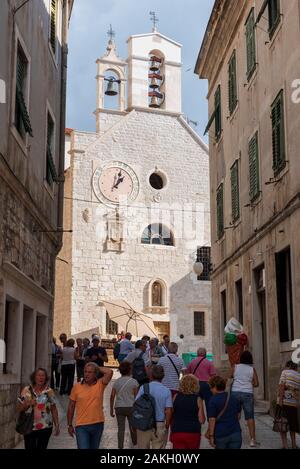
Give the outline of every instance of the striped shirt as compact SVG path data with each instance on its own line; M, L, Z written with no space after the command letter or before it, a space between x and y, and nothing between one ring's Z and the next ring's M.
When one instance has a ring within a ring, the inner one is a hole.
M279 384L284 384L285 386L283 401L283 404L287 406L297 407L300 400L300 373L295 370L287 369L283 370L280 378Z
M162 366L164 370L164 377L162 381L162 384L171 390L179 390L179 376L184 364L182 359L173 353L170 353L165 356L159 359L158 364ZM175 367L178 371L178 373L176 372Z

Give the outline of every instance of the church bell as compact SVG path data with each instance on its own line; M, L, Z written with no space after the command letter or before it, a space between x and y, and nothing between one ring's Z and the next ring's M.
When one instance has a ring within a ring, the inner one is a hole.
M160 71L159 70L161 66L161 59L157 57L153 56L152 56L150 60L151 60L150 70L154 72Z
M155 96L154 95L151 99L149 106L149 107L154 108L159 108L161 104L161 100L157 97Z
M153 78L151 79L150 88L153 89L158 89L160 85L159 84L157 78Z
M118 86L118 81L116 80L112 77L108 78L110 79L107 79L108 82L106 92L105 90L105 95L111 96L115 96L117 95L119 91Z

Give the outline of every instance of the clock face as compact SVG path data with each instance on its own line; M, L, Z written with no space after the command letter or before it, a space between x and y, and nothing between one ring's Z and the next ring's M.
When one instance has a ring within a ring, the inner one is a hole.
M130 202L134 201L138 195L139 185L137 177L134 171L126 164L118 162L113 162L101 169L99 167L95 172L93 178L93 187L95 194L100 201L104 203L111 203L116 204Z

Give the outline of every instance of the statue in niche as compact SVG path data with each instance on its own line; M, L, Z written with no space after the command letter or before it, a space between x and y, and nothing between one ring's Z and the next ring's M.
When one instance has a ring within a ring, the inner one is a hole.
M155 281L152 287L152 306L162 306L162 288L160 283Z
M124 219L120 215L118 209L116 209L116 213L112 216L107 219L107 237L106 246L107 250L115 251L120 252L124 250L123 227L124 223Z

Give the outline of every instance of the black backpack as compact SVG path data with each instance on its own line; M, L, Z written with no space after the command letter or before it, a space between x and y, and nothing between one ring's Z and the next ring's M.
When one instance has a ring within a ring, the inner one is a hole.
M114 348L113 353L114 359L117 359L120 353L120 342L117 342Z
M142 357L143 353L142 350L140 354L137 358L136 357L132 363L132 376L140 385L144 382L147 377L146 369L145 367L145 363Z
M134 403L130 420L132 428L138 429L142 431L146 431L152 429L156 429L155 406L155 400L150 394L149 382L143 385L144 392Z

